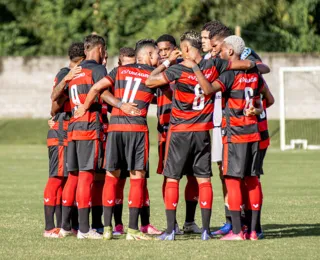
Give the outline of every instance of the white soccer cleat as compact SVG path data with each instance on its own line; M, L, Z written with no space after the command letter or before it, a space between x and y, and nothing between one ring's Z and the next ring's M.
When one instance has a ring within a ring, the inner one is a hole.
M100 234L94 229L90 229L89 232L85 233L83 233L79 230L78 229L77 238L80 239L102 239L103 237L104 236Z
M71 231L73 230L68 231L61 228L59 234L58 233L59 238L64 238L69 236L73 236L75 234Z
M202 233L202 229L198 227L196 223L194 222L189 222L191 223L185 222L183 227L184 233L189 233L200 234Z

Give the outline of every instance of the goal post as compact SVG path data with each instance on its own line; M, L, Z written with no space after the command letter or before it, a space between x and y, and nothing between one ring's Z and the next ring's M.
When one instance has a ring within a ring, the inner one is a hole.
M298 145L303 149L320 149L320 70L320 66L316 66L314 67L281 67L279 71L280 89L279 88L280 128L280 149L283 151L291 149L295 149ZM289 130L288 123L291 122L291 127ZM315 136L319 134L319 138ZM291 94L292 99L289 98Z

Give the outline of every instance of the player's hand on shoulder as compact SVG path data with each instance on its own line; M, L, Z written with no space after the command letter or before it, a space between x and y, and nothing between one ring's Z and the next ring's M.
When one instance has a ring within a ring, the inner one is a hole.
M122 106L121 104L120 110L121 110L125 113L132 116L137 116L141 115L141 111L138 107L137 109L137 104L133 103L122 103Z
M50 129L53 128L53 127L55 123L56 122L52 119L54 118L52 118L48 120L48 125Z
M77 118L82 117L86 112L86 110L82 104L80 104L75 112L74 117Z
M72 68L66 76L65 79L67 81L71 81L73 78L75 76L81 72L82 68L81 66L76 66Z
M177 60L177 58L181 56L182 54L180 50L173 50L170 55L168 59L170 62L171 63Z

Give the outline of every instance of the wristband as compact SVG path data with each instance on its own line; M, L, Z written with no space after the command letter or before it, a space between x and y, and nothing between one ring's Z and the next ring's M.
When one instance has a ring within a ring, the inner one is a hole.
M200 71L200 69L197 64L196 65L192 67L193 72Z
M167 68L169 68L170 64L170 61L168 59L166 60L161 64L163 65Z
M122 107L123 102L121 101L119 101L116 106L116 108L120 109L121 105Z

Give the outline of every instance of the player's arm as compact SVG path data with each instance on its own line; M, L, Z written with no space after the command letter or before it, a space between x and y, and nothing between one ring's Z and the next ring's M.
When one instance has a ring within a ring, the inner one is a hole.
M66 96L62 96L60 97L59 97L57 101L52 101L51 110L51 116L55 116L59 111L67 100L69 98Z
M241 60L247 60L245 59L251 60L256 62L256 65L258 69L261 74L266 74L270 72L270 70L269 66L263 63L262 60L258 54L254 52L255 51L251 49L247 47L246 47L241 55Z
M73 79L73 77L81 72L81 66L75 66L75 67L71 69L68 73L59 83L56 87L55 86L52 92L51 97L52 102L54 102L58 100L58 99L63 93L68 82Z
M168 59L169 60L167 60L156 68L156 69L152 71L145 83L147 87L151 88L155 88L163 85L168 84L168 80L164 75L163 73L170 65L174 61L181 55L181 52L179 50L176 50L172 51Z
M246 110L245 115L248 116L256 116L260 115L263 111L264 110L263 107L262 103L260 98L258 98L254 100L254 104L252 105L247 109Z
M273 96L268 86L264 80L264 86L261 91L261 93L263 96L263 97L266 101L266 106L267 108L273 105L275 101Z
M256 65L258 69L261 74L267 74L271 71L270 70L269 66L263 63L256 63Z

